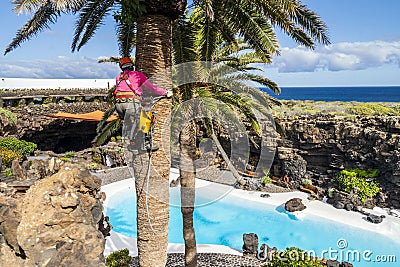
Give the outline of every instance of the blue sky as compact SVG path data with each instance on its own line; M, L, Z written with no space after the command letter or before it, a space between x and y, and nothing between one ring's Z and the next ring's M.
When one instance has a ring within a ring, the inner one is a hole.
M281 56L274 58L273 65L264 67L266 76L277 82L281 86L324 86L365 85L400 85L400 17L398 13L400 6L400 0L384 0L380 1L364 0L303 0L302 2L318 13L327 24L332 44L328 46L319 46L314 50L304 49L277 30L281 46ZM114 64L97 64L98 58L118 55L118 48L115 40L114 21L109 18L91 41L78 52L72 53L70 48L74 30L74 17L64 15L53 25L5 56L3 56L4 51L20 27L29 19L29 15L23 14L19 16L12 12L12 5L10 0L3 0L0 4L0 21L2 26L0 30L0 78L113 78L119 70Z

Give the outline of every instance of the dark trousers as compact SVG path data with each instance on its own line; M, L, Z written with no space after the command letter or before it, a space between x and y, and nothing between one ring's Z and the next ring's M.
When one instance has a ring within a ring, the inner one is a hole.
M124 103L116 103L115 106L117 112L120 118L124 120L124 122L122 130L122 135L124 139L129 139L127 140L133 141L138 131L137 126L139 120L141 108L141 104L138 102L126 102Z

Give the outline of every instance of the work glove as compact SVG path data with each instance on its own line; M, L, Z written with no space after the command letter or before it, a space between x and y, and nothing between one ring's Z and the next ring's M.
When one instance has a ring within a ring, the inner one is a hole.
M166 96L167 98L171 98L173 96L173 92L169 90L166 91Z

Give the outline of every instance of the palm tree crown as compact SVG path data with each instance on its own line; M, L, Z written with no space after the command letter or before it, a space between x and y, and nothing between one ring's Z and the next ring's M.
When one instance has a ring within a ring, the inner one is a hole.
M246 42L262 55L269 55L273 53L279 53L278 41L274 32L275 27L280 28L298 43L310 48L315 48L315 41L324 44L329 44L326 26L316 13L309 9L298 0L228 0L224 1L214 0L194 0L190 9L197 8L198 15L193 17L195 23L203 22L203 33L221 32L224 40L234 42L237 35L243 37ZM117 23L117 31L119 40L121 56L129 56L130 50L125 48L131 48L135 35L137 18L144 14L163 14L175 21L186 8L186 1L162 1L152 0L148 1L110 0L13 0L16 12L34 12L33 17L18 31L16 36L5 50L5 54L9 53L23 42L28 40L54 23L63 14L78 14L75 32L71 47L72 51L78 50L90 40L103 23L107 16L113 15ZM208 60L215 40L215 35L203 34L203 38L198 41L204 43L202 54Z

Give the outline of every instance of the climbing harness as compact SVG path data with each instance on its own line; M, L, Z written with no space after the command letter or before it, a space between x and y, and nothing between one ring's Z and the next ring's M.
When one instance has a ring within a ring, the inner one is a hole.
M113 95L116 95L116 98L134 98L140 100L141 100L141 96L137 94L136 95L136 90L137 89L133 88L132 84L129 79L129 77L125 72L121 72L120 75L120 77L116 87L113 93ZM125 81L129 88L130 88L131 92L120 92L118 91L118 87L122 81Z

